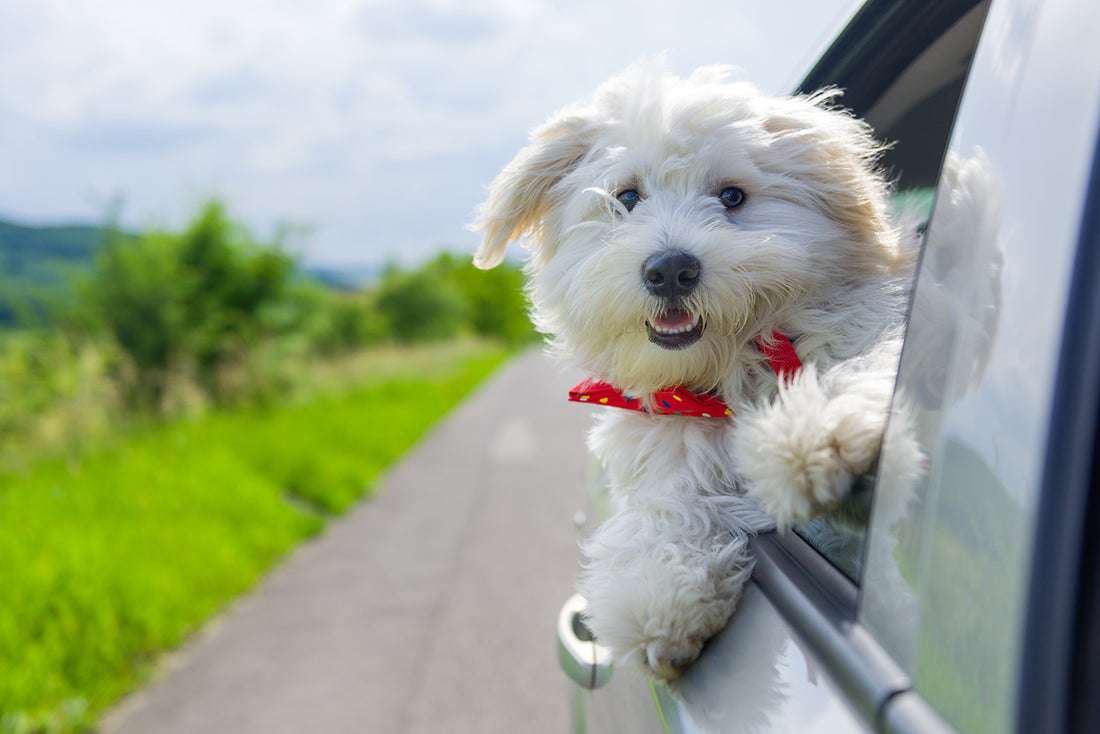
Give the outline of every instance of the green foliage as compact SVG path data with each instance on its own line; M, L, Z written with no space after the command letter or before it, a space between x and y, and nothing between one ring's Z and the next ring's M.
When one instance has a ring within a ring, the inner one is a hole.
M70 263L87 262L105 234L102 228L90 226L27 227L0 221L0 252L3 256L4 271L12 275L34 269L36 264L46 261L60 261Z
M243 228L233 223L220 204L206 204L183 232L150 232L137 236L97 229L102 244L82 246L41 242L28 243L18 252L63 253L72 258L90 257L78 286L76 307L57 297L47 318L36 328L0 329L0 463L25 463L25 455L45 446L70 450L137 417L162 419L199 415L213 408L278 404L317 359L342 360L362 350L475 335L516 346L535 337L527 320L521 270L507 263L487 273L473 268L468 256L444 254L413 270L390 266L373 289L355 290L328 288L301 271L279 247L255 242Z
M65 393L68 370L57 369L58 364L71 365L72 359L63 342L44 334L27 334L0 340L0 443L12 436L24 427L24 416L41 413L52 407Z
M523 273L514 266L506 264L490 271L481 271L475 268L468 257L462 259L445 252L415 271L407 272L395 266L388 268L378 289L378 308L386 320L395 338L407 342L442 338L468 333L500 339L506 343L517 344L533 339L534 333L527 319L527 304L523 291Z
M274 246L262 246L253 241L246 231L229 220L222 205L210 201L181 235L155 231L135 239L115 237L98 250L91 275L82 292L94 325L105 329L130 359L137 375L135 403L155 406L164 397L165 381L173 368L193 368L199 386L217 399L219 395L218 371L254 344L277 324L295 267L293 260Z
M356 383L281 406L215 413L201 419L147 428L75 459L45 459L18 473L0 473L0 614L0 732L79 732L122 693L147 676L158 653L179 643L207 617L253 583L261 572L300 539L320 529L330 513L343 510L368 490L376 476L505 357L504 350L482 346L444 347L421 353L395 352Z
M100 707L145 673L153 653L177 643L224 600L246 588L263 568L300 538L318 528L319 522L285 505L275 485L234 456L231 447L193 441L186 430L177 429L131 440L109 451L84 457L77 465L59 459L39 464L25 476L9 476L0 481L4 500L0 514L8 531L0 538L0 574L4 579L0 617L0 653L7 671L0 681L0 712L53 710L59 702L79 698Z
M337 291L318 291L318 305L315 311L316 317L312 323L310 331L312 342L317 351L327 355L345 353L364 347L376 346L390 340L389 326L385 318L374 305L373 295L365 293L348 293Z
M221 204L213 202L206 205L179 241L178 261L181 268L181 297L188 350L198 362L202 375L213 370L242 344L250 344L281 320L270 316L282 310L277 307L285 298L295 265L290 257L279 250L278 243L265 247L254 242L245 230L229 221Z
M180 269L175 255L176 239L167 234L153 233L133 242L115 239L101 249L95 259L94 269L83 295L89 307L83 315L94 318L96 327L102 325L131 360L139 375L141 392L159 396L160 384L169 365L183 349L183 308L180 291Z
M78 443L84 438L105 431L107 426L120 420L118 395L108 375L118 367L118 354L105 346L68 338L64 335L43 330L0 331L0 467L20 465L25 462L29 454L41 450L56 451Z
M518 344L535 339L535 334L528 319L529 306L524 293L524 278L521 268L506 263L487 271L478 270L468 258L457 259L448 255L442 255L434 262L457 287L467 305L470 322L475 333L482 336L499 338L510 344Z
M49 320L49 315L66 303L67 284L74 274L85 271L90 264L95 250L102 241L105 233L101 228L85 226L26 227L0 221L0 327L18 324L39 324Z
M0 733L83 732L118 695L145 677L156 654L178 642L300 539L361 497L378 473L505 356L502 347L531 339L520 271L509 264L489 272L476 271L465 256L442 255L414 271L391 266L375 287L357 291L329 289L301 271L279 242L259 243L216 202L209 202L182 232L154 231L135 236L93 228L51 232L49 242L20 231L17 247L0 225L0 291L12 297L0 303L0 535ZM66 279L79 274L79 285L65 297ZM393 346L411 342L434 342L425 346Z
M473 335L494 338L514 346L535 336L527 320L522 271L508 263L488 273L476 270L468 258L445 254L412 271L391 264L373 290L352 292L331 289L304 275L277 242L265 244L255 241L243 227L233 222L220 202L206 203L183 233L152 231L136 237L116 233L97 248L90 272L81 285L78 309L60 310L56 317L83 333L106 335L122 354L126 364L117 372L130 405L146 412L162 412L175 403L180 381L191 383L209 401L222 406L266 397L281 390L278 364L261 359L274 353L336 355L387 342L413 343Z
M461 294L453 283L427 268L411 272L405 272L393 266L386 273L378 289L377 306L395 339L402 342L410 342L443 339L463 332L469 320Z

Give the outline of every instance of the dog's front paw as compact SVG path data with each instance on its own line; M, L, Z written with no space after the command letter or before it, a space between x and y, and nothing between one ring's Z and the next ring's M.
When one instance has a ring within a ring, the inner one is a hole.
M703 640L698 637L675 638L670 636L651 640L643 645L640 652L644 653L644 668L648 677L658 680L669 681L680 677L687 668L698 658L703 646Z
M774 519L778 528L782 530L797 522L804 522L831 509L847 496L856 478L871 469L877 455L885 425L886 406L866 396L846 394L829 398L819 386L811 369L807 374L785 385L777 399L769 405L739 416L734 448L738 469L745 481L746 492L758 501L762 510Z
M718 589L712 584L673 587L659 583L663 580L647 574L645 578L630 578L631 572L619 573L614 581L603 576L600 569L589 568L581 583L581 591L588 599L588 625L600 643L613 649L617 660L640 670L646 677L667 682L680 677L698 658L706 641L723 627L736 605L739 590L723 589L722 596L712 596ZM743 584L743 573L735 572L734 583Z
M734 610L752 570L747 533L721 526L717 517L698 515L696 505L672 501L665 503L663 513L649 508L626 508L609 518L584 545L586 560L578 591L588 600L587 623L597 640L614 651L616 660L639 669L650 678L668 681L679 677L700 655L705 642L724 627Z

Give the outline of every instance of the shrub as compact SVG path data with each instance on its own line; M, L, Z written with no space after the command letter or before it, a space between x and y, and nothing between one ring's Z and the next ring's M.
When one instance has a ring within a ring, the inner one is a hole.
M454 285L427 267L409 273L391 265L387 270L377 291L377 307L387 323L391 336L399 342L410 342L441 339L458 335L465 331L468 322L467 307L460 292Z
M415 271L407 272L393 265L388 268L378 289L378 308L389 324L393 337L405 342L443 338L463 334L473 334L498 339L513 345L532 339L534 334L527 317L527 303L523 290L523 276L519 268L506 264L490 271L480 271L473 266L469 258L443 253Z
M202 389L215 398L219 398L218 370L255 344L264 334L294 326L295 314L287 312L289 286L295 271L294 261L280 250L278 244L260 245L241 227L231 222L221 204L212 202L205 204L189 227L181 234L153 232L134 238L115 236L97 251L92 272L81 291L93 329L105 330L128 357L136 372L136 385L132 395L135 403L147 407L157 406L165 395L166 383L173 370L192 372Z

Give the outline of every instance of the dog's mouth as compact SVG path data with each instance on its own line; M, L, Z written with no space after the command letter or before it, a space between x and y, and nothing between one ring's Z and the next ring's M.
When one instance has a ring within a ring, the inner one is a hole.
M699 314L695 314L687 310L675 309L651 318L646 324L649 341L665 349L680 349L689 346L699 340L704 330L704 321Z

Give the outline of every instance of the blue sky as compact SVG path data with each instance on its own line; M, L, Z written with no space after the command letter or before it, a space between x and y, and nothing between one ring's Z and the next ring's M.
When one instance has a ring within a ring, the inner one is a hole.
M0 17L0 217L26 223L96 222L119 200L124 225L178 227L209 196L218 196L262 239L287 222L303 229L294 246L311 264L372 264L395 258L411 264L443 248L473 251L477 238L463 229L489 181L524 143L529 129L641 57L664 53L672 70L685 74L701 64L732 63L765 92L787 92L854 7L852 1L615 2L462 0L3 0Z

